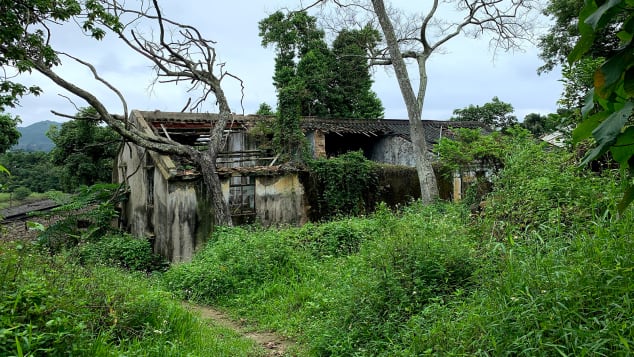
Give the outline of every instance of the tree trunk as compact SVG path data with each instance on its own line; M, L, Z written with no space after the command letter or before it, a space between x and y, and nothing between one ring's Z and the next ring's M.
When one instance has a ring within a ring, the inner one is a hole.
M418 98L414 93L406 65L401 52L399 46L392 23L387 14L383 0L372 0L372 3L387 44L392 63L401 92L407 109L410 126L410 135L416 161L416 166L420 184L421 194L421 199L423 203L430 203L438 198L438 190L437 183L431 162L428 156L425 132L421 119L427 81L425 66L428 55L424 54L419 54L418 60L420 75L420 84L418 94Z
M232 226L232 220L227 200L223 197L221 182L216 169L216 158L217 154L211 154L208 149L208 152L200 153L196 161L200 168L207 194L211 201L214 212L214 225L221 226Z

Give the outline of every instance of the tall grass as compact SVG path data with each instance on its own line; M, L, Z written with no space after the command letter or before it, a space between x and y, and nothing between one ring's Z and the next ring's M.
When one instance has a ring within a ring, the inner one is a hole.
M221 305L259 328L274 329L304 342L308 355L347 356L478 355L631 355L634 341L634 319L632 297L634 293L633 219L631 210L618 219L612 210L618 194L618 175L608 172L601 175L577 170L573 157L524 140L510 151L481 217L470 216L465 207L456 204L412 205L396 213L383 208L368 217L340 219L323 224L277 230L233 228L220 231L193 262L176 266L165 274L165 283L190 298Z
M112 268L79 266L61 255L53 257L43 255L28 243L1 242L0 251L0 356L20 355L29 356L102 356L123 355L146 356L210 356L259 355L258 351L253 344L226 330L211 327L184 309L179 301L172 299L171 295L159 289L143 275L127 273Z

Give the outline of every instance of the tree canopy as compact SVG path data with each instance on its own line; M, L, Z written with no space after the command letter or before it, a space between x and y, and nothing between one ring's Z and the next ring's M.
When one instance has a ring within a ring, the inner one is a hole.
M452 121L473 121L480 122L487 125L493 129L502 129L510 127L518 122L517 118L513 115L514 109L510 103L503 102L497 97L493 97L491 102L486 103L482 106L476 105L470 105L467 107L460 109L455 109L453 112L454 115L449 119Z
M554 21L548 32L539 38L538 46L540 50L540 58L544 61L544 65L539 68L538 72L545 72L553 70L558 65L566 65L568 56L574 47L580 36L578 25L578 16L584 5L584 0L550 0L543 12L543 14L551 17ZM607 25L598 31L597 35L592 39L592 43L586 54L589 58L597 58L609 56L615 52L619 46L618 38L614 35L618 32L619 21Z
M113 161L117 153L120 138L110 127L100 125L99 117L93 108L84 108L76 115L77 119L63 123L59 129L53 126L47 134L55 144L55 148L50 153L52 162L60 167L60 179L62 187L65 191L71 191L82 185L90 186L96 183L109 183L112 179Z
M303 11L292 12L287 14L278 11L259 22L259 28L263 46L274 45L277 51L275 66L274 82L279 94L286 87L292 87L300 107L300 115L305 116L375 119L383 116L383 105L371 88L372 80L369 70L369 58L368 49L376 47L380 39L379 31L367 26L361 29L345 29L340 31L330 47L326 44L324 31L317 26L316 18Z
M19 117L13 117L9 114L3 112L2 108L0 108L0 153L4 153L13 146L17 144L21 134L20 133L17 128L17 125L22 122Z

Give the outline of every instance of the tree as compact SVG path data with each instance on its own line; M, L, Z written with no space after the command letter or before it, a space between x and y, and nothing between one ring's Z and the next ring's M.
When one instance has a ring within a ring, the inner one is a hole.
M278 11L259 22L260 34L263 46L275 45L277 51L274 83L278 92L287 86L293 86L300 103L301 115L306 116L349 118L379 118L383 116L383 107L379 99L371 89L372 82L368 61L368 48L375 48L381 36L375 29L368 27L358 30L340 30L330 49L325 41L325 32L317 27L316 18L308 15L305 11L292 12L285 15Z
M216 169L216 158L223 144L223 134L227 121L232 118L232 113L222 86L222 81L228 78L239 79L218 65L213 41L207 40L196 28L176 22L164 17L156 0L140 3L141 9L125 8L123 3L115 0L89 0L84 2L77 0L19 0L0 4L0 24L2 40L0 47L0 66L22 72L36 70L61 87L87 102L98 114L100 119L125 139L152 151L186 157L199 166L214 209L215 225L231 225L231 218L227 203L223 198L221 185ZM115 33L130 49L144 57L154 66L158 81L171 83L176 82L190 83L189 92L198 95L186 104L184 110L200 111L210 95L215 97L219 112L219 119L210 131L210 142L206 151L200 151L167 138L148 135L127 123L128 107L121 92L100 76L91 64L69 54L64 54L51 47L50 40L54 33L47 25L53 22L68 22L72 20L80 24L83 31L98 39L103 38L108 31ZM123 115L115 115L109 112L101 101L89 91L72 83L58 74L54 69L63 55L91 69L95 79L118 95L122 103ZM4 91L6 102L13 103L28 90L5 80ZM151 22L156 26L155 37L147 37L134 27L142 22ZM7 92L6 88L17 90Z
M486 103L482 106L477 106L471 105L462 109L457 109L453 111L454 116L449 119L452 121L476 121L487 125L493 129L504 129L518 123L517 118L512 114L514 110L513 106L508 103L500 101L498 97L493 97L491 102Z
M578 25L578 16L584 5L584 0L549 0L547 7L543 10L543 14L552 17L554 21L549 31L539 38L538 46L541 50L539 57L544 61L544 65L538 69L538 73L547 72L552 70L558 65L567 65L567 58L578 40L580 35ZM592 44L586 55L591 58L598 58L612 55L617 49L619 45L618 39L615 35L618 30L619 23L615 22L600 30L597 36L592 40Z
M261 103L257 111L256 112L257 115L270 116L275 115L275 112L272 107L268 104L263 102L264 103Z
M421 187L421 200L426 203L431 202L438 197L438 188L429 153L422 120L422 115L427 87L427 63L432 54L437 53L444 44L462 34L471 37L477 37L484 34L491 34L490 44L496 49L506 50L520 47L521 43L530 36L531 24L527 19L529 12L533 10L535 4L534 0L519 0L508 3L491 0L476 0L454 1L455 8L459 13L454 17L460 19L451 24L439 11L442 1L432 0L424 15L405 16L388 10L383 0L371 0L371 7L357 1L334 0L341 8L354 9L354 15L361 11L368 11L372 17L372 21L376 21L385 41L386 49L373 52L372 64L392 66L406 107L410 124L410 135L414 149L417 170ZM416 66L415 75L410 76L410 70L405 60L413 60ZM413 87L412 78L417 78L417 89ZM437 31L431 31L435 25Z
M547 115L541 115L537 113L530 113L525 116L524 121L520 124L523 128L531 132L535 137L539 137L545 134L551 133L555 131L560 123L561 118L559 114L552 113Z
M50 153L39 151L30 152L20 151L12 151L0 155L0 164L11 170L11 176L6 176L0 175L0 187L11 189L22 186L28 188L32 191L41 193L53 190L61 190L59 176L59 170L50 160Z
M596 143L595 147L587 153L582 163L583 166L610 150L613 158L629 173L628 187L623 199L619 204L619 210L624 210L634 199L634 187L631 183L631 178L634 174L634 126L632 122L634 106L634 4L628 0L615 0L607 2L588 0L579 14L578 20L580 36L568 59L571 64L577 63L590 53L595 42L605 30L616 26L620 30L611 41L619 41L619 47L614 53L606 57L605 61L593 74L593 87L588 93L582 113L584 119L573 132L573 141L578 142L592 136Z
M120 136L109 127L100 125L99 117L93 108L85 108L75 115L76 119L63 123L59 129L53 125L47 134L56 146L51 152L51 161L60 168L60 179L62 187L66 192L71 191L82 185L90 186L97 183L111 183L112 177L113 163L119 148Z
M0 153L4 153L13 146L17 144L21 135L17 128L17 125L22 122L19 117L13 117L9 114L3 113L3 110L0 106Z

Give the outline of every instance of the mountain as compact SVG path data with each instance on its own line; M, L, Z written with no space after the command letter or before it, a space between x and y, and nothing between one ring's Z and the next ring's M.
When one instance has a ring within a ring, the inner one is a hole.
M11 150L38 151L42 151L49 152L54 147L54 143L45 135L52 125L60 127L61 123L50 121L41 121L25 127L18 127L18 130L21 134L18 144L12 147Z

